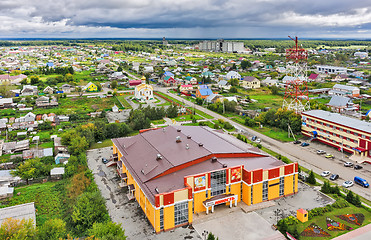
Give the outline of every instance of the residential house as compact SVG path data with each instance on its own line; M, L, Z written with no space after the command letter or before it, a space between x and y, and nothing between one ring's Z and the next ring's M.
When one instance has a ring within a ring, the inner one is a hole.
M222 100L223 98L223 96L219 94L215 94L213 93L211 94L205 98L205 101L208 103L215 103Z
M51 169L50 173L51 179L56 180L62 179L63 175L64 175L65 171L64 167L56 167L52 169Z
M50 98L45 96L41 96L36 99L36 107L43 108L53 107L58 106L58 104L57 100L54 96Z
M0 98L0 108L12 108L14 106L13 101L13 99L11 98Z
M229 82L225 80L220 80L218 83L218 85L219 89L228 90L230 90L231 86Z
M320 74L316 74L313 73L311 74L310 75L308 78L308 81L321 81L321 79L319 75Z
M75 87L71 85L67 84L63 84L60 88L63 93L70 93L74 91L75 89Z
M241 78L241 76L238 72L234 71L230 71L225 75L225 79L228 80L232 79L236 79L240 80Z
M163 84L166 86L171 86L175 85L177 81L171 76L167 76L163 78Z
M240 86L244 87L242 88L251 89L260 88L260 81L256 78L252 76L247 76L240 81Z
M43 91L43 93L49 94L53 94L54 91L53 88L52 88L49 86L47 86Z
M339 84L335 84L332 89L332 90L329 91L329 95L333 95L351 97L351 98L355 97L359 97L360 93L360 89L358 87L343 85Z
M83 86L83 90L85 90L87 92L97 92L98 90L97 84L96 86L94 83L90 82L84 87Z
M24 96L28 96L37 95L38 93L38 91L37 86L28 85L24 85L22 90L21 91L21 95Z
M214 93L210 90L212 89L206 88L199 88L201 89L197 89L196 92L196 97L200 98L205 99L210 95Z
M317 65L319 66L316 66L317 70L318 73L333 74L347 74L347 68L334 66L321 65Z
M261 81L261 84L265 86L277 86L279 85L279 81L276 79L271 79L271 77L267 77L267 78Z
M358 104L354 104L350 98L341 96L333 95L330 101L326 106L330 107L333 112L344 113L342 112L349 111L356 111L359 109L359 105Z
M330 81L339 82L343 81L348 80L348 75L346 74L338 74L340 75L336 75L335 78L334 78Z
M180 92L184 92L188 93L189 91L193 90L193 85L189 84L187 85L181 85L179 86L179 90Z
M188 76L184 78L186 79L185 80L186 84L190 84L194 85L197 84L197 79L194 77Z

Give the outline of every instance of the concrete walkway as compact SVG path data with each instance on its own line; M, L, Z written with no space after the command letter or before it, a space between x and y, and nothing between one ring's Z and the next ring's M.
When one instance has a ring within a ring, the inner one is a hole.
M370 240L371 238L371 224L369 224L365 226L349 232L333 239L334 240L350 240L348 239L357 240Z

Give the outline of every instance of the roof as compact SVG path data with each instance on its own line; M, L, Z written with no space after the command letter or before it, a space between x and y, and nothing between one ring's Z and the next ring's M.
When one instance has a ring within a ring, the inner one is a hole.
M340 107L347 106L348 103L351 102L351 99L347 97L344 97L335 95L333 96L332 97L330 101L327 105L336 107Z
M174 74L168 71L165 71L164 74L164 76L174 76Z
M162 193L184 188L184 176L193 175L204 172L211 171L223 168L223 164L227 164L230 167L244 165L249 169L266 168L283 165L282 162L272 157L229 135L207 127L195 126L170 126L143 132L135 136L123 138L112 139L113 142L124 156L121 160L125 165L150 201L154 204L154 196L159 193L155 192L155 187ZM215 162L209 161L216 154L224 154L222 158ZM181 143L175 140L179 136ZM160 161L157 159L158 153L161 157ZM238 154L238 158L233 157L233 154ZM245 153L247 157L244 157L240 155ZM195 159L198 163L194 164Z
M214 93L210 90L212 89L206 88L201 88L203 89L198 89L198 90L202 96L208 96Z
M56 167L52 169L51 168L50 174L51 176L56 175L63 175L65 171L64 167Z
M30 202L32 203L29 203L13 206L0 209L0 226L4 220L8 218L19 219L27 219L25 220L32 219L35 226L36 223L35 210L34 202Z
M310 74L310 76L308 78L313 80L317 78L319 75L320 74L315 74L314 73Z
M333 87L333 89L349 90L351 91L355 90L359 90L359 89L358 87L343 85L339 84L335 84Z
M301 113L304 115L310 116L322 119L338 124L352 128L356 130L364 131L365 132L371 134L371 123L352 118L344 116L343 115L322 110L311 110Z
M252 76L247 76L243 78L242 81L252 82L253 81L258 80L258 79Z

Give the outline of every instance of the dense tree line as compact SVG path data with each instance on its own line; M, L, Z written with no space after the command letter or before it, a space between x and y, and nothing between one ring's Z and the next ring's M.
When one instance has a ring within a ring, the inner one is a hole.
M280 108L276 110L274 109L269 110L268 112L264 112L260 114L260 115L253 119L252 119L248 117L245 118L245 125L247 126L254 127L258 124L266 125L279 128L283 130L287 130L288 128L288 124L290 124L290 126L293 132L296 133L301 131L301 116L293 111L285 110Z
M48 75L56 74L63 75L63 76L67 74L74 74L74 71L72 66L70 67L57 67L53 68L45 66L46 67L42 67L38 68L38 72L39 74Z

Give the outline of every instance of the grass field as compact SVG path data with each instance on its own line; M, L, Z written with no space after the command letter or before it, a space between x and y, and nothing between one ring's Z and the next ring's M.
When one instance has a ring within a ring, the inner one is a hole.
M91 147L90 148L90 149L94 149L99 148L108 147L112 146L112 142L111 139L107 139L105 140L104 140L100 143L93 143Z
M124 98L128 96L126 96L122 95L124 96L116 96L119 101L121 102L125 109L132 109L132 106L127 102L128 101Z
M192 121L192 116L197 120L203 119L203 118L197 115L183 115L179 116L173 119L176 120L177 122Z
M37 225L42 225L46 220L54 218L61 218L62 214L62 207L61 200L62 198L61 193L57 187L58 182L47 182L45 183L35 184L21 187L17 187L14 192L14 196L8 200L4 200L0 202L0 208L22 204L31 202L35 202L36 214L36 219ZM17 195L18 192L21 195Z

